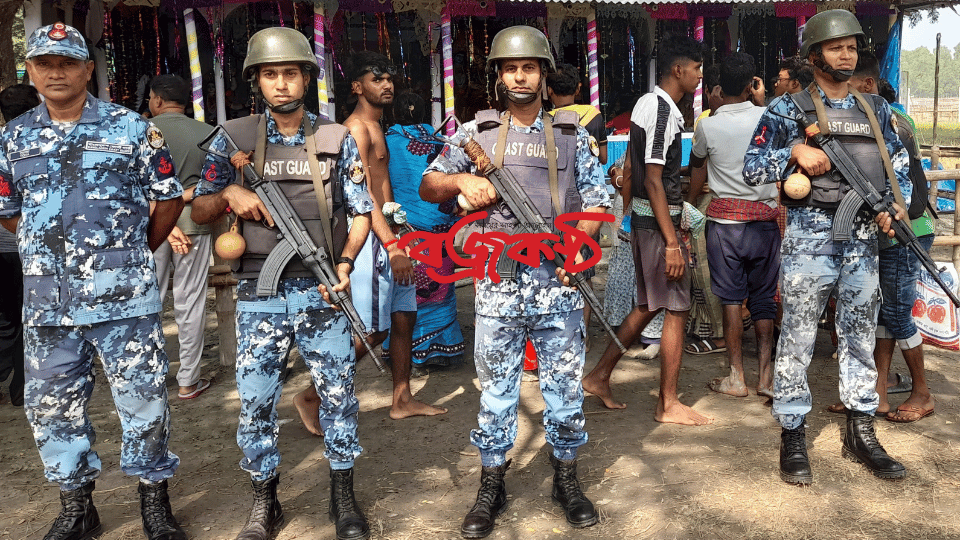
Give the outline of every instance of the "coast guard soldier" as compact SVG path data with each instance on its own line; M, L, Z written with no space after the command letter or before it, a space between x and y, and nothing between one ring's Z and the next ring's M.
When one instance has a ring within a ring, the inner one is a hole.
M92 447L96 437L86 411L94 387L93 358L98 355L113 395L122 428L121 467L126 474L138 476L143 529L150 540L187 538L172 515L167 493L167 481L175 472L180 458L168 451L169 412L165 382L168 366L159 314L161 306L152 251L165 240L182 208L181 188L161 132L142 117L121 106L101 101L85 91L94 68L82 35L72 27L57 23L35 30L27 43L26 66L31 79L46 102L6 125L0 133L0 221L9 230L17 232L24 277L25 408L48 479L60 485L62 510L44 540L80 540L96 536L102 527L91 497L102 463Z
M279 243L273 219L258 196L240 183L234 165L211 153L207 157L193 204L192 218L198 223L208 223L221 217L228 207L242 218L246 250L239 260L237 295L237 385L242 407L236 441L245 455L239 465L251 475L254 501L248 521L237 536L238 540L265 540L275 534L285 521L277 495L280 455L277 445L279 429L276 405L281 395L283 364L294 339L309 369L320 401L320 422L330 468L330 512L338 540L368 539L370 532L366 518L355 502L353 464L362 451L357 434L358 403L354 391L355 358L348 319L326 302L313 275L296 256L283 268L275 294L260 296L257 292L258 279L268 255ZM223 126L243 152L253 151L254 165L266 180L279 185L318 246L325 246L335 260L341 283L336 289L346 290L355 259L369 231L373 205L366 188L364 169L356 143L345 127L304 111L303 97L319 66L306 37L294 28L267 28L251 36L243 71L267 106L267 112L229 121ZM222 153L227 146L222 134L211 143L211 149ZM353 215L353 225L347 233L347 213ZM322 185L319 195L313 186Z
M546 404L543 419L547 441L554 447L550 459L555 471L552 496L564 509L567 521L576 528L593 526L599 519L595 508L582 492L576 473L577 448L588 441L584 427L582 377L584 354L583 298L578 291L563 284L568 278L560 270L558 280L554 263L542 259L538 268L520 264L516 278L494 283L488 277L477 284L475 362L482 390L478 429L471 430L471 442L480 449L482 470L476 503L462 522L461 533L466 538L481 538L489 535L507 502L504 475L511 462L505 458L517 435L517 413L525 343L530 338L537 352L541 390ZM553 118L542 109L546 75L555 68L548 41L541 31L527 26L514 26L497 33L491 45L487 68L495 77L503 111L490 110L478 112L476 121L467 123L456 136L473 136L491 159L497 160L514 175L548 224L562 213L579 212L604 213L610 202L601 175L597 144L580 125L577 113L561 110ZM427 202L443 203L462 194L473 207L488 210L491 215L483 224L488 231L511 233L518 220L497 201L491 182L474 174L477 169L462 150L449 144L425 172L419 193ZM582 220L576 227L591 236L597 232L600 221Z

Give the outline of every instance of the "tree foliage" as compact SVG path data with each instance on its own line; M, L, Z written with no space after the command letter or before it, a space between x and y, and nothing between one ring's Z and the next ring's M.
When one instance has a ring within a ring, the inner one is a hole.
M934 94L935 69L936 61L934 53L925 47L919 47L911 51L901 51L901 94L906 95L908 91L913 97L932 98ZM960 43L952 49L941 45L940 53L939 92L941 96L955 97L960 87Z

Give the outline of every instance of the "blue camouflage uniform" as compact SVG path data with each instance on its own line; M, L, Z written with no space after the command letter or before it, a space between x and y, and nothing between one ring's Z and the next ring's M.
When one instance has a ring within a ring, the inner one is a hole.
M357 435L357 418L359 407L354 390L355 359L350 329L347 317L324 302L315 278L294 277L281 279L275 296L256 296L256 279L241 279L237 287L237 385L241 403L237 442L244 454L239 466L251 474L253 481L262 481L273 477L281 459L277 444L279 431L276 406L282 391L282 367L294 339L310 371L321 402L320 423L325 435L325 456L334 470L350 469L362 450ZM337 160L337 170L347 206L354 215L368 213L374 208L363 179L351 176L351 171L361 159L354 139L347 134ZM235 168L224 159L211 153L207 157L195 195L200 196L219 192L235 181ZM266 135L268 145L304 146L305 138L302 127L293 137L285 137L278 130L271 113L267 111ZM223 153L227 145L221 134L211 143L211 149ZM307 112L309 121L314 122L317 116Z
M585 353L584 347L583 298L577 290L560 285L553 262L542 259L540 268L518 265L517 278L494 283L488 277L477 283L475 307L476 314L475 363L482 390L478 427L470 432L471 442L480 449L482 466L497 467L504 463L517 435L517 414L525 344L530 338L536 351L539 364L539 382L545 405L543 421L547 440L553 447L554 456L562 460L575 459L579 447L588 441L584 429L582 376ZM611 206L598 159L590 151L590 136L582 126L576 126L576 185L584 209ZM468 172L476 174L476 168L460 147L447 145L424 173L438 172L449 174ZM520 133L540 133L545 128L541 116L529 127L510 126L511 130ZM464 125L453 138L477 137L477 126L475 120Z
M153 256L148 246L149 202L179 198L183 190L174 173L173 162L159 130L142 117L121 106L99 100L88 94L79 120L73 126L54 123L44 103L0 130L0 218L20 217L17 236L24 277L24 338L26 365L25 408L49 480L60 484L63 490L76 489L99 476L100 459L91 448L96 438L86 410L94 385L93 356L99 356L112 391L122 427L121 465L124 472L155 483L173 476L180 459L168 451L169 412L165 382L168 367L159 315L161 306Z
M850 241L834 241L831 237L834 219L834 211L810 206L788 206L786 227L781 254L781 294L783 301L783 317L775 367L773 414L785 429L797 429L813 405L806 372L812 358L819 318L832 291L836 288L837 304L836 326L839 342L837 351L840 369L840 398L848 409L874 414L879 401L876 391L877 374L873 354L879 297L878 248L878 228L870 215L862 210L855 219ZM775 115L791 116L798 110L793 101L782 97L773 101L761 118L745 157L744 176L748 184L757 185L785 180L793 145L803 141L802 134L796 122ZM908 156L893 127L890 108L885 103L875 110L903 197L908 201L913 188L908 177ZM821 89L820 96L827 108L850 109L857 105L852 94L838 100L827 99Z

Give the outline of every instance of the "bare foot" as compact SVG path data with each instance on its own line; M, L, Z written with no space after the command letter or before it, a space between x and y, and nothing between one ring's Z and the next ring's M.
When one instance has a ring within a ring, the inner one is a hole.
M589 375L582 380L583 390L601 399L604 406L610 409L626 409L626 404L614 400L609 384L609 380L598 382L593 380Z
M736 397L745 397L749 395L749 393L743 381L739 379L735 378L732 375L724 378L715 379L707 386L712 390L719 393L730 395Z
M662 423L677 423L675 424L698 426L711 424L713 419L700 414L695 411L691 408L677 401L671 405L664 408L662 401L658 399L657 409L655 415L655 420Z
M773 389L770 387L758 386L756 390L757 395L766 397L772 399L774 398Z
M446 408L432 406L413 399L407 401L396 403L390 409L389 415L392 419L397 420L413 416L432 416L444 414L448 411Z
M296 408L306 429L311 433L318 436L323 436L323 432L320 425L319 418L319 413L320 401L313 386L308 388L295 395L293 401Z

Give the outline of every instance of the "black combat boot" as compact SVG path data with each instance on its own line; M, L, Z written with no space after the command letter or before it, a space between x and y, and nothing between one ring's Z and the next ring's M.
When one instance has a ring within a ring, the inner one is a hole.
M552 498L564 508L566 519L573 527L582 528L592 526L598 522L598 515L594 506L583 493L577 475L576 460L560 460L551 454L550 460L555 472L553 480Z
M475 504L465 517L461 529L462 536L469 539L482 538L487 536L493 531L496 518L506 509L507 501L504 476L512 461L508 460L503 465L496 467L482 467L480 486Z
M781 479L785 482L793 484L807 485L812 483L812 474L806 446L804 425L802 421L799 427L791 430L782 427L780 453L780 463L779 470Z
M353 476L353 468L343 470L330 470L330 499L329 512L330 518L335 524L337 540L365 540L370 537L370 532L366 517L359 508L355 500Z
M98 513L93 504L92 493L96 484L92 481L77 489L68 491L60 491L60 499L62 507L61 511L43 540L87 540L93 538L101 532L101 525Z
M148 540L187 540L186 535L173 516L167 492L167 480L153 484L149 484L141 480L138 485L138 490L140 497L140 506L144 532Z
M845 429L843 433L842 455L853 461L864 464L876 477L884 479L900 479L906 477L906 471L903 465L889 456L877 440L874 429L874 416L865 413L848 409Z
M253 491L253 505L247 522L236 538L236 540L269 540L280 528L284 522L284 518L281 506L277 497L277 488L279 481L279 475L260 481L252 481Z

